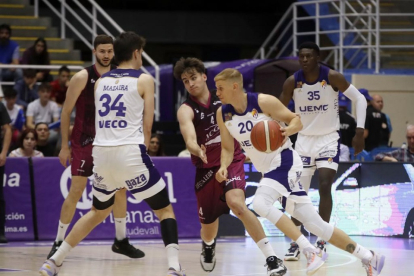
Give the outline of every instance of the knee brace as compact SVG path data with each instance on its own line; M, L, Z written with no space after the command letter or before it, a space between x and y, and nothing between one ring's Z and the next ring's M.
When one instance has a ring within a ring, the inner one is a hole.
M267 218L271 223L275 225L282 216L283 214L282 212L273 206L273 204L275 201L271 195L264 193L256 193L255 197L253 201L253 205L254 211L262 217Z
M312 204L308 203L300 203L295 205L296 207L293 216L297 219L303 223L307 230L321 238L326 241L329 241L331 238L335 227L326 222L322 220L322 219L319 215L314 208Z

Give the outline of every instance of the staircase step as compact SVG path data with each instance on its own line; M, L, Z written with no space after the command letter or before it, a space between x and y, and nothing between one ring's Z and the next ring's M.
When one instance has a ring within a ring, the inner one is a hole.
M58 70L51 70L50 73L50 75L54 76L58 76L59 72ZM76 71L72 70L71 69L70 74L71 77L79 71Z
M26 6L30 5L30 0L0 0L0 4L21 4Z
M81 59L81 54L80 50L70 50L70 51L67 49L48 49L50 59L53 60L70 60L72 59L76 61ZM27 49L25 48L20 48L20 56L22 56L24 51Z
M52 38L46 37L45 39L49 49L63 49L72 50L73 48L73 41L72 39L68 39ZM11 39L16 41L22 49L23 48L27 48L33 45L37 37L11 37Z
M0 22L11 25L16 26L47 26L47 27L51 26L51 18L47 17L40 17L38 18L31 16L21 18L14 16L4 15L0 15Z
M13 36L22 37L34 37L32 36L39 37L57 37L58 35L58 29L55 27L49 27L46 29L12 29L12 32Z
M34 14L34 7L29 5L28 6L16 4L8 4L4 5L3 3L3 8L0 3L0 8L3 15L9 15L28 16L33 16Z
M85 62L80 60L51 60L51 65L77 65L86 67L84 66Z

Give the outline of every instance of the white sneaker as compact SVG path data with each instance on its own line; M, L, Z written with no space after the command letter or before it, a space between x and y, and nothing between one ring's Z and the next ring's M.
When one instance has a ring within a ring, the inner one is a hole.
M303 252L307 259L307 275L312 275L324 264L326 259L328 255L327 253L319 248L314 248L308 247L303 250Z
M292 242L290 245L290 247L285 255L284 260L287 261L298 261L300 258L300 252L298 244L296 242Z
M55 260L49 259L45 261L39 271L40 275L45 276L54 276L58 275L59 269L60 271L61 266L57 266L54 261Z
M183 270L180 266L180 271L176 271L174 268L170 267L167 273L167 276L186 276L185 272L184 274L184 268Z
M372 256L371 260L363 260L362 262L365 269L367 273L367 276L375 276L380 275L381 272L383 268L385 261L385 256L379 254L375 254L372 250L373 258Z

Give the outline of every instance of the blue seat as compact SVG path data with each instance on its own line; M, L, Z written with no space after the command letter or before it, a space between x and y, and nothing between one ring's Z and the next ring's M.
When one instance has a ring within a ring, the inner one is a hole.
M365 162L374 161L374 159L372 155L368 152L364 150L356 156L354 156L354 150L353 148L349 148L351 159L352 160L357 160L362 162L367 161Z

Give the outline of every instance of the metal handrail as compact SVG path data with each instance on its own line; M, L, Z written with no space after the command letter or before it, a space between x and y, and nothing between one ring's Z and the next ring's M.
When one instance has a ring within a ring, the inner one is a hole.
M120 33L125 32L94 0L89 0L89 2L92 6L92 14L77 0L72 1L92 20L92 27L87 24L68 4L65 0L59 0L61 3L61 10L60 12L50 4L48 0L42 0L61 20L61 38L63 39L66 37L65 26L68 26L92 51L93 46L66 18L66 10L69 11L92 36L92 41L97 34L97 26L101 28L105 33L113 37L116 37L110 33L97 18L97 11L101 15ZM142 52L142 56L150 65L154 67L155 73L154 79L155 85L155 120L159 120L160 116L160 71L159 67L151 57L146 52ZM38 18L38 10L39 0L34 0L34 16ZM141 70L150 75L153 75L142 65ZM93 62L95 62L95 57L92 55Z

